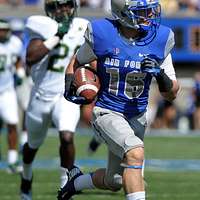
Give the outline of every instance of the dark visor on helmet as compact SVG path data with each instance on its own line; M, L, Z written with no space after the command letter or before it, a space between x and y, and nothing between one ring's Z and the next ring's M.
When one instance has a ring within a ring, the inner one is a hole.
M49 3L46 5L46 9L47 8L49 12L54 12L58 9L60 9L64 6L66 6L67 8L67 6L72 8L76 6L74 5L73 1L68 1L70 2L65 2L63 3L59 2L55 2Z

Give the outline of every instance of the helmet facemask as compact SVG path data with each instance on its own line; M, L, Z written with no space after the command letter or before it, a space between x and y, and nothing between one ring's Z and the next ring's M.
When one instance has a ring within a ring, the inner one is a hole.
M157 5L152 5L145 7L141 7L135 8L131 6L128 6L126 10L127 11L122 12L122 16L123 14L126 19L127 17L127 25L133 28L137 28L142 26L146 27L155 26L159 25L160 21L160 17L161 9L159 4Z
M59 23L61 23L65 24L65 26L69 28L70 25L75 15L76 15L77 5L75 0L45 0L45 9L47 16L51 17L53 19Z
M0 20L0 43L4 43L8 41L10 37L11 33L10 25L7 21L3 20Z

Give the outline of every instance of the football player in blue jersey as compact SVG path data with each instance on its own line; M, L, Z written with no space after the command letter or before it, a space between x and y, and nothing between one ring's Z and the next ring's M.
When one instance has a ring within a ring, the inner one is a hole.
M74 57L70 64L66 73L65 92L64 97L76 103L87 103L83 97L76 96L72 96L71 85L73 78L73 70L90 62L91 69L96 71L100 79L101 87L93 112L92 124L96 134L101 140L105 142L108 148L108 163L106 169L99 169L92 173L83 175L80 173L73 177L63 188L58 191L58 200L66 200L79 191L83 189L90 189L94 188L105 189L116 191L123 187L125 194L127 200L145 200L145 189L142 174L144 155L144 145L143 141L146 127L146 110L148 103L149 90L152 78L156 79L160 93L167 101L172 101L176 98L179 87L174 69L170 52L174 45L174 35L171 29L160 24L161 8L158 0L111 0L111 4L113 19L100 19L92 21L88 26L85 36L86 41Z

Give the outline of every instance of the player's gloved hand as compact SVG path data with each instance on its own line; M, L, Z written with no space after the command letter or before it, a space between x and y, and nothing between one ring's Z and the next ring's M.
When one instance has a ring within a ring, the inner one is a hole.
M14 76L14 83L16 87L22 85L23 81L23 78L22 78L15 73Z
M88 101L85 97L77 96L73 95L75 96L70 96L70 95L66 98L69 102L70 101L73 103L81 105L86 105L92 103Z
M143 73L147 73L151 74L151 75L156 77L157 76L162 72L162 68L161 70L160 65L161 62L159 58L157 56L153 55L148 55L142 60L141 65L141 70Z
M68 32L68 26L63 22L61 23L59 23L58 26L58 30L56 34L56 36L57 36L61 39L62 39L64 35Z
M23 67L19 67L21 68L18 68L14 74L14 80L15 86L19 86L22 85L24 79L26 75L25 70Z
M85 97L77 96L76 94L76 90L73 84L74 76L73 74L66 74L65 77L65 88L64 95L65 99L72 102L76 104L85 105L90 103L92 102L88 102L88 101Z
M92 102L88 102L88 101L85 97L77 96L76 93L76 89L73 84L71 84L70 89L65 98L67 98L65 99L73 103L81 105L86 105Z

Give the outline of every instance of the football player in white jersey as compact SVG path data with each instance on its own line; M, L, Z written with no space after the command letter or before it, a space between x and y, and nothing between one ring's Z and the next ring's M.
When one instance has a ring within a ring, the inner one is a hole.
M8 130L8 172L14 173L19 170L18 162L17 141L17 133L18 113L16 93L14 87L14 81L13 77L14 71L18 71L21 67L21 60L22 44L21 40L17 37L11 34L10 25L8 21L1 19L0 22L0 118L4 121L7 126Z
M10 20L10 25L12 33L17 36L22 40L23 44L23 50L22 54L23 62L23 66L18 74L20 73L20 77L16 75L14 76L15 78L15 84L18 102L19 110L21 118L21 122L18 126L20 131L19 138L19 151L21 154L23 145L27 142L27 133L25 123L25 113L27 109L29 101L31 89L32 87L32 80L29 74L30 74L27 67L25 70L25 57L26 41L26 37L24 31L25 26L25 22L21 19L17 18L14 18Z
M47 16L32 16L27 19L26 28L30 36L30 40L27 48L26 59L26 63L31 69L31 75L34 83L26 116L26 125L28 133L28 143L25 144L23 148L23 171L21 181L21 199L26 200L32 199L31 195L32 171L32 163L35 157L37 151L45 139L47 132L49 123L52 121L59 132L60 144L59 152L60 154L61 180L61 187L65 184L68 178L67 173L68 169L72 169L74 165L75 150L73 140L73 134L74 132L80 117L80 109L79 105L74 104L65 100L63 96L64 90L64 73L67 66L77 49L84 41L84 35L88 22L87 20L80 18L74 18L77 8L77 4L75 0L45 0L45 9Z

